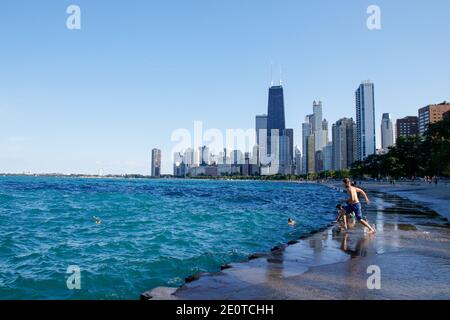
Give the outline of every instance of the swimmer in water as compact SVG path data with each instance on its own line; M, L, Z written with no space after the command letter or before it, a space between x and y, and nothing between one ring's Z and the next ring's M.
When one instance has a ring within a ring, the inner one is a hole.
M93 220L94 219L96 224L99 225L103 222L102 221L99 217L93 216Z
M290 218L288 220L288 225L293 226L297 225L296 224L296 222Z

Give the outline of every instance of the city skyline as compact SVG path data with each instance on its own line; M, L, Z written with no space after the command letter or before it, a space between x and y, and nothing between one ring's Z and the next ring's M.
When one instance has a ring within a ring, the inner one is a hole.
M195 120L202 120L207 128L254 128L254 115L264 113L271 62L282 65L285 96L286 127L294 129L296 146L301 146L301 125L314 100L323 101L323 112L330 125L343 117L354 118L354 90L362 80L369 79L376 84L376 112L375 123L378 149L381 145L380 128L382 113L390 113L393 120L416 115L418 108L448 100L450 62L445 57L449 44L442 40L450 24L444 13L450 11L450 3L438 0L433 7L416 3L379 1L383 16L382 30L370 31L365 27L367 3L352 1L341 3L303 4L285 0L283 4L259 3L260 11L255 12L252 5L232 2L216 4L204 2L189 4L194 16L184 17L185 3L169 9L168 5L137 2L134 7L116 3L105 9L104 4L79 1L83 17L81 31L69 31L65 28L66 6L47 3L27 3L25 11L19 2L7 2L0 16L0 35L5 43L0 58L7 62L0 77L0 172L26 172L97 173L102 169L105 174L136 173L149 174L151 149L162 149L162 173L172 173L170 132L179 128L191 129ZM358 39L360 50L354 50L353 39ZM335 17L342 17L337 28ZM410 10L407 15L403 12L406 5ZM228 18L233 14L233 24Z

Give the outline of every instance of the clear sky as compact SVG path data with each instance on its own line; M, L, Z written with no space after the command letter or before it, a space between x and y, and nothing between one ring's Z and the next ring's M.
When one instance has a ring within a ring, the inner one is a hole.
M312 100L323 100L324 116L332 123L344 116L355 117L354 93L361 81L369 79L375 83L378 145L381 114L389 111L394 119L417 114L418 107L450 100L450 0L415 1L397 0L302 1L298 0L221 0L137 1L101 0L43 1L3 0L0 5L0 172L30 172L97 173L101 167L105 173L138 173L149 174L151 149L158 146L163 151L163 173L171 173L171 133L178 128L193 130L194 120L202 120L205 129L253 128L255 114L267 113L267 92L270 81L270 64L282 65L285 94L287 125L295 129L296 144L300 144L301 125L306 114L312 113ZM382 29L371 31L366 28L367 7L373 3L381 8ZM66 29L67 8L71 3L81 7L81 30Z

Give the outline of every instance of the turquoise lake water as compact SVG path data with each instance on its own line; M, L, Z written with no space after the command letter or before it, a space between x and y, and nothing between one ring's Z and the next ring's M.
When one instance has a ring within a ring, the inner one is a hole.
M28 177L0 177L0 299L138 299L140 293L158 286L178 286L183 284L184 278L200 271L218 271L222 264L244 260L251 253L269 251L275 245L306 235L327 225L335 218L335 205L343 195L324 186L276 182L165 180L87 179ZM81 271L81 290L68 290L66 283L69 276L66 272L69 265L78 265ZM287 218L298 220L298 225L292 228L287 225ZM96 225L93 215L101 218L102 224Z

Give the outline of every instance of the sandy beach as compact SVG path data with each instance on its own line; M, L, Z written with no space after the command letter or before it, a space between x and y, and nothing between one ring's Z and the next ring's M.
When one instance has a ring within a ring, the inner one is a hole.
M158 288L142 294L141 299L224 300L272 299L279 300L307 299L305 300L334 299L358 300L363 299L425 299L446 300L450 299L450 277L448 273L450 265L450 223L445 217L450 203L447 186L419 186L370 184L364 184L364 188L368 190L372 203L364 209L370 223L376 226L378 232L375 236L367 234L360 225L346 232L340 231L335 226L311 235L285 246L281 246L270 253L257 254L247 262L231 264L221 272L197 275L192 281L179 288ZM370 275L367 270L371 266L379 267L381 274L381 286L380 290L368 288L367 281Z

